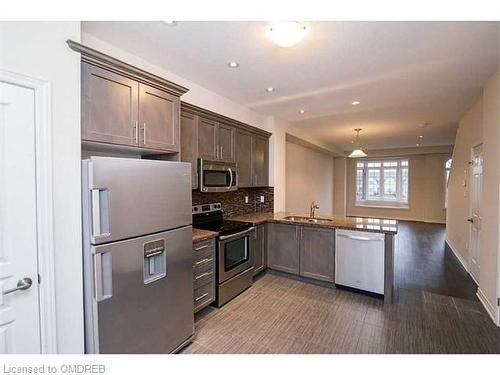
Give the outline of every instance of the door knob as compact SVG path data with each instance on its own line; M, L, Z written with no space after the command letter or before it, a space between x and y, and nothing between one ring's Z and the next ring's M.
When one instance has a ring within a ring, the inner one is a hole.
M31 278L24 278L20 280L19 280L17 284L17 287L10 289L7 290L3 292L3 295L6 295L20 290L24 290L28 289L32 286L32 282L33 283Z
M473 223L473 219L472 218L468 218L470 219L467 219L467 221Z

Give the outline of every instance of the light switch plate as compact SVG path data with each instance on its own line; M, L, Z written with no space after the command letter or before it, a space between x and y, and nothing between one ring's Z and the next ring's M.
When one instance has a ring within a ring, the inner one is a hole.
M248 204L249 202L249 197L247 196L246 195L244 200L246 201L244 202Z
M265 200L263 195L261 195L260 198L260 203L264 203Z

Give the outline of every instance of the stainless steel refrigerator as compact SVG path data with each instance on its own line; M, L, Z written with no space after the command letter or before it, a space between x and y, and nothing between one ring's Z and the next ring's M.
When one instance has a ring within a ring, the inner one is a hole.
M192 263L191 166L187 163L121 158L93 157L82 162L83 240L86 353L169 353L176 352L191 340L194 333Z

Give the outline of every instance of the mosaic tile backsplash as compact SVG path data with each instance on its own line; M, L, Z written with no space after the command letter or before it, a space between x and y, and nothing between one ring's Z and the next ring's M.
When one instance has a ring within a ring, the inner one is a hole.
M225 217L228 217L252 213L273 213L274 191L273 187L264 187L262 188L239 188L239 190L220 193L203 193L193 190L192 195L192 204L197 205L210 203L221 202ZM260 196L264 196L264 203L260 203ZM249 198L248 203L245 203L245 195Z

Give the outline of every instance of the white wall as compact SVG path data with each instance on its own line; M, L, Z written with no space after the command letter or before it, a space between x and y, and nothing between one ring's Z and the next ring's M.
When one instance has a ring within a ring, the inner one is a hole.
M500 170L500 70L485 84L483 95L483 184L481 208L483 217L480 238L480 265L479 292L485 303L489 306L492 313L497 309L499 266L498 258L499 248L499 220Z
M274 186L274 208L275 212L282 212L286 211L286 197L287 193L286 172L286 157L287 152L286 148L286 135L289 134L306 141L307 142L331 152L337 155L341 155L340 150L332 149L330 145L326 144L319 139L310 136L305 129L300 128L286 121L276 117L270 116L267 120L267 128L272 134L270 142L270 181L272 186Z
M286 142L286 211L295 213L308 214L310 209L311 202L314 201L320 206L318 213L329 215L333 215L333 179L334 163L333 156L307 147L290 142Z
M0 68L13 72L50 82L52 90L52 123L54 214L54 240L58 352L63 353L82 353L84 344L83 331L83 310L81 218L80 167L80 56L68 48L65 42L68 38L80 41L80 22L0 22Z
M470 214L470 199L468 189L463 187L464 171L469 169L467 164L471 157L471 147L479 143L483 143L483 185L480 206L482 221L480 236L479 263L480 267L478 296L489 313L500 324L498 307L496 301L499 296L500 284L499 238L500 182L500 69L485 84L482 95L461 120L454 151L454 157L449 186L449 191L453 194L449 198L449 213L447 219L447 225L446 238L453 250L468 263L470 259L470 253L468 245L469 237L469 226L466 220Z
M483 138L482 133L482 120L483 104L482 95L463 117L460 121L455 140L455 145L452 156L453 162L448 185L448 197L446 237L447 242L461 260L468 267L470 260L470 254L468 249L469 241L469 222L466 221L470 216L470 210L469 183L468 178L470 167L468 163L471 159L471 151L473 147L481 143Z
M347 185L346 187L347 165L347 159L344 157L335 157L334 160L334 214L337 215L344 216L347 214L346 209L346 193Z
M374 217L440 223L445 223L446 217L446 211L444 207L445 187L444 179L445 173L444 167L446 162L451 156L451 147L439 147L420 150L418 154L414 149L372 150L367 151L370 158L400 157L409 158L409 186L408 190L409 200L408 208L389 208L356 206L355 195L356 173L356 159L347 159L345 169L341 167L335 169L335 185L342 189L345 180L345 195L340 192L336 192L335 204L338 208L340 214L343 207L343 199L345 199L345 209L348 216Z

